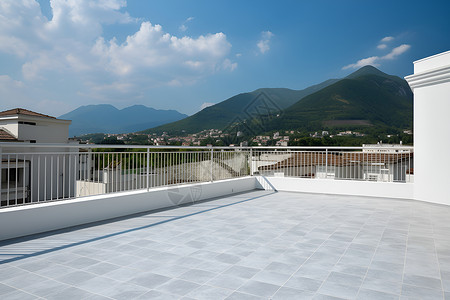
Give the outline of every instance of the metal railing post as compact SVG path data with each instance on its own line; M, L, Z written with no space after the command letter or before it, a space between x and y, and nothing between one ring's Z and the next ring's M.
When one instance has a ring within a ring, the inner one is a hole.
M326 157L326 161L325 164L326 162L325 171L325 179L329 178L328 177L328 149L326 149L326 155L325 159Z
M213 182L213 151L214 151L212 147L211 149L211 161L210 165L211 173L211 180L209 181Z
M3 161L2 151L2 147L0 147L0 203L2 199L2 191L1 193L2 186L1 188L2 177Z
M150 163L150 150L151 149L147 148L147 157L146 162L147 166L146 171L146 181L147 191L149 191L150 186L149 182L150 184L150 176L149 178L150 172L149 173Z
M90 147L88 150L87 160L86 164L87 162L87 175L86 173L87 177L87 181L90 181L91 179L91 173L92 157L92 150Z
M250 174L248 175L253 176L253 148L250 148L249 159Z

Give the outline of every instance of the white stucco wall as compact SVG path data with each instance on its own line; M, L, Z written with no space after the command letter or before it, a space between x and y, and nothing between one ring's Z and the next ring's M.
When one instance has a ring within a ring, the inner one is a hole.
M450 149L450 139L448 135L450 131L450 51L414 62L414 74L406 77L414 93L414 172L415 190L414 199L450 205L450 179L449 175L450 165L449 153Z
M285 177L276 177L256 176L260 187L269 190L310 193L330 194L341 195L350 195L376 197L403 199L413 199L414 193L414 185L411 183L375 182L367 181L343 180L323 179L320 180L316 179Z
M149 191L145 190L109 194L41 204L6 208L0 210L0 240L2 240L74 226L128 215L193 202L236 193L254 190L256 183L254 176L242 178L173 187L156 188Z

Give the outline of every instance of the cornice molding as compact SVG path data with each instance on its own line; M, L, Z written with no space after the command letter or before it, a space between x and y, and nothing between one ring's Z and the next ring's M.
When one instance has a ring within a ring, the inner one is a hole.
M405 79L413 90L419 87L430 86L447 82L450 82L450 65L445 67L434 70L406 76Z

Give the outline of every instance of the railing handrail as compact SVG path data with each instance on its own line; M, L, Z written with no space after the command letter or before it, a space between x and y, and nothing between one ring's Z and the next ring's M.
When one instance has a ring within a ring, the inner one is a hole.
M46 143L34 143L8 142L0 142L0 148L59 148L82 149L161 149L205 149L209 150L213 149L224 150L232 150L267 149L274 150L272 149L282 150L303 149L313 150L311 149L324 150L363 150L361 149L369 150L373 149L384 150L413 150L415 146L397 146L394 148L391 146L364 146L366 147L358 146L283 146L230 146L177 146L159 145L161 146L153 145L142 145L102 144L76 144L70 143L66 144Z

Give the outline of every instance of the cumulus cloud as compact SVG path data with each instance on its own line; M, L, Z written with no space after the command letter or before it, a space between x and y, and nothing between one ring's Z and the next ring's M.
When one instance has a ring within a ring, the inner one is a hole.
M407 44L403 44L399 46L394 48L387 54L383 56L373 56L359 60L355 63L347 65L342 68L343 70L350 69L356 69L362 67L366 65L379 66L382 61L387 60L393 60L411 48L411 46ZM388 46L382 48L378 47L380 49L384 49ZM383 39L390 38L392 37L387 37Z
M106 69L118 75L124 76L137 73L148 70L166 72L171 70L174 74L186 74L191 73L195 75L202 73L212 73L219 69L222 63L228 62L226 58L232 45L227 40L226 35L222 33L203 35L196 38L186 37L179 38L163 31L162 26L158 25L154 25L149 22L143 22L140 28L135 34L128 36L125 42L119 45L115 39L106 42L103 38L98 38L91 52Z
M140 22L125 12L126 0L54 0L50 1L53 17L49 20L43 16L38 2L34 0L0 0L0 52L16 56L22 60L22 75L27 80L45 79L48 73L57 74L77 74L89 81L88 87L93 88L97 79L99 87L107 87L119 80L127 84L143 83L142 77L147 79L146 85L171 85L175 82L181 84L194 82L200 78L222 70L232 71L238 66L228 58L231 47L224 32L209 33L195 37L186 36L179 37L164 31L162 26L146 21L140 23L139 30L127 36L124 42L119 42L114 38L107 40L102 36L104 25ZM184 23L192 21L194 17L188 17Z
M263 54L270 50L270 43L271 39L274 35L272 32L268 31L263 31L261 34L262 38L258 41L257 46L260 52L261 53Z
M388 48L387 47L387 45L385 44L380 44L376 47L381 50Z

